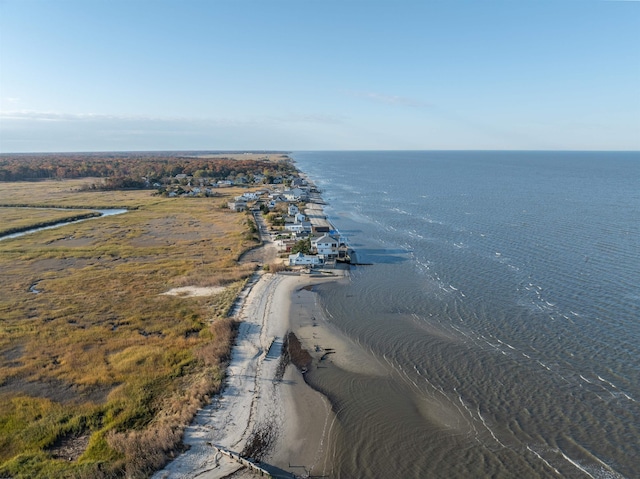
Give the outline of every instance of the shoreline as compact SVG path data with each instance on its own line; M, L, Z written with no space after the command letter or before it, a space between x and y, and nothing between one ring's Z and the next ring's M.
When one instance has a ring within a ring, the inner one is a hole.
M317 476L330 477L332 464L328 449L329 437L336 420L329 400L305 382L304 373L290 363L283 368L282 361L283 343L289 331L293 332L311 355L314 367L335 353L347 352L348 348L317 309L313 285L330 281L339 281L348 276L348 269L336 268L325 274L277 273L257 272L238 297L234 315L241 323L227 370L224 390L206 406L200 409L184 433L183 443L188 449L151 477L158 479L197 478L201 479L250 478L260 473L250 471L235 460L220 452L217 448L245 457L253 457L274 477L287 478ZM322 211L322 204L315 199L306 206L317 220L328 223ZM271 241L263 241L261 248L269 248Z
M331 463L327 453L327 443L334 416L328 400L305 382L303 375L293 364L287 365L281 380L277 379L283 340L289 330L303 331L314 320L313 314L299 298L316 294L304 289L321 282L338 281L342 276L322 277L265 273L256 273L258 279L252 284L238 315L241 322L228 370L224 391L198 412L191 424L185 430L183 442L188 449L153 475L154 479L196 478L203 479L238 478L254 476L235 461L217 452L213 445L241 454L253 437L252 433L268 431L262 465L275 477L295 477L309 475L329 476ZM323 342L325 348L338 348L327 335Z

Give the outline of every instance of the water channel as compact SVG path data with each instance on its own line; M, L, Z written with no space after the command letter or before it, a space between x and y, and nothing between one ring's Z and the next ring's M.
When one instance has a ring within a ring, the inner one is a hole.
M0 241L10 239L21 237L26 235L45 230L52 229L67 225L100 218L122 214L127 212L127 209L96 209L95 211L101 215L68 221L69 220L61 220L61 221L51 225L38 227L15 233L11 233L6 235L0 235ZM52 209L61 209L59 208L49 208Z

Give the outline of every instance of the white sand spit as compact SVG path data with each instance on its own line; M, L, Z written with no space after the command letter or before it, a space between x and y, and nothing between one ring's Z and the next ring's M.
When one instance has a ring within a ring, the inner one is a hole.
M165 295L185 297L202 297L211 296L219 293L225 290L225 287L220 286L210 287L206 287L186 286L182 287L174 288L164 293L161 293L161 295Z

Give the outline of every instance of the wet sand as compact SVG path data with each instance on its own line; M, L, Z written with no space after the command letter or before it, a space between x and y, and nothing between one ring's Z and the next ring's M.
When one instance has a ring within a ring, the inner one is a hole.
M336 356L347 349L329 332L328 324L315 316L315 309L306 303L313 300L314 294L302 288L321 282L338 280L344 272L337 271L330 275L295 275L260 273L246 295L238 315L242 322L227 373L226 385L222 394L214 398L211 404L199 411L193 422L185 431L184 442L189 449L154 475L154 479L201 478L211 479L226 477L241 469L241 465L217 452L211 445L221 446L236 453L242 452L256 430L269 432L263 446L263 461L275 476L286 477L312 475L330 475L331 463L327 453L328 438L335 419L328 400L304 383L303 374L292 365L288 365L281 380L277 377L283 341L289 328L297 334L304 346L310 348L316 365L326 351L335 351L329 356Z

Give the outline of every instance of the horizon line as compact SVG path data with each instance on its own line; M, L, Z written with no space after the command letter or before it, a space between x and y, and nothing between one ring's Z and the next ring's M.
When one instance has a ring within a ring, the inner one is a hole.
M0 156L15 155L37 155L60 154L100 154L115 153L119 154L136 153L156 154L161 153L199 153L222 154L289 154L309 152L574 152L589 153L608 152L631 153L640 153L640 150L628 149L559 149L555 148L543 149L492 149L488 148L436 149L365 149L356 148L352 149L252 149L248 150L242 149L162 149L154 150L144 149L122 150L78 150L56 151L51 150L43 151L22 151L0 152Z

